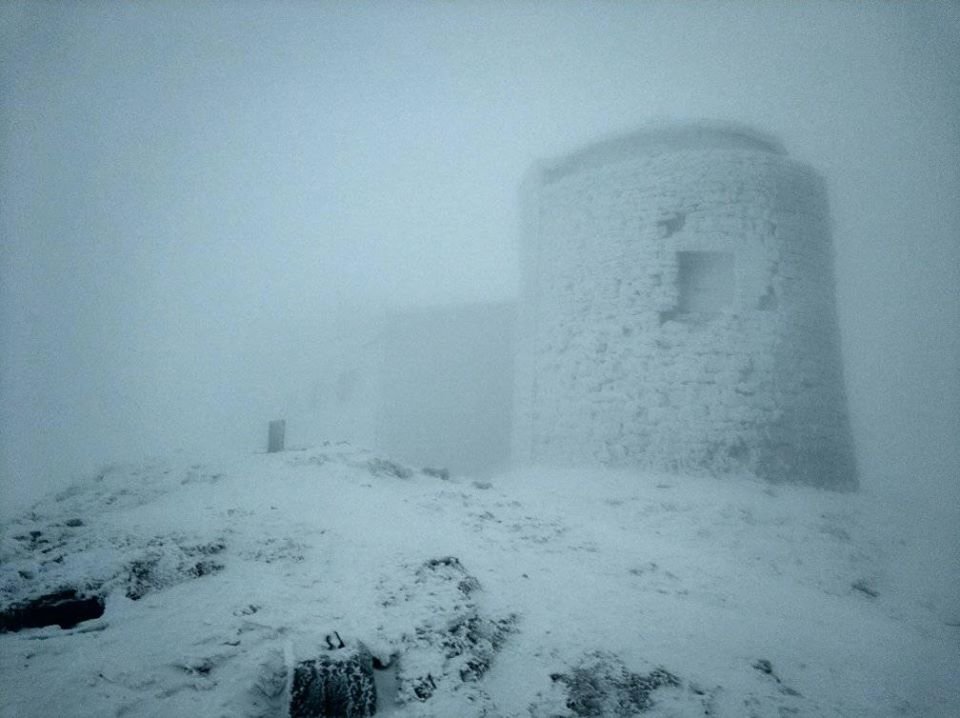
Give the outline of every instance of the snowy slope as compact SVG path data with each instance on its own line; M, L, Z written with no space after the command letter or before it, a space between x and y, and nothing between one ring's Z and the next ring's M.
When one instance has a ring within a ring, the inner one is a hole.
M350 645L363 644L389 669L378 672L380 716L559 716L570 715L745 716L960 716L960 629L947 624L888 579L895 547L880 529L879 510L869 497L763 484L746 479L716 480L631 473L540 469L513 472L486 482L422 473L342 444L200 465L164 461L109 468L3 526L0 566L0 610L64 588L106 597L104 615L67 629L52 626L0 633L0 716L286 716L284 682L292 661L324 652L326 636L335 631ZM450 637L465 625L480 627L465 652L450 649ZM623 692L631 679L651 689L640 700ZM588 682L607 696L578 703ZM429 697L421 700L414 689L429 672ZM655 675L675 677L659 686L640 680Z

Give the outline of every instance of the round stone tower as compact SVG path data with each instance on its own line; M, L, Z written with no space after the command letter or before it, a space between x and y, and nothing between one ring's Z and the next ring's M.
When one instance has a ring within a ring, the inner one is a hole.
M787 157L779 141L744 127L726 124L700 124L649 129L592 145L570 155L538 164L524 182L523 291L519 320L514 445L516 459L543 463L632 465L661 470L719 473L748 471L772 481L791 481L838 489L855 489L857 481L845 396L835 307L830 224L824 182L812 169Z

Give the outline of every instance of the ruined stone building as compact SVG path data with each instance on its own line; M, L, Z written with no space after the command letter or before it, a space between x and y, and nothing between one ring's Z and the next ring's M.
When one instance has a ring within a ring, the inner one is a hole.
M369 417L373 444L399 459L471 473L503 468L509 463L628 466L697 473L752 473L768 479L844 489L856 487L855 462L846 407L835 305L830 223L824 182L811 168L788 157L778 140L743 127L723 123L648 129L591 145L561 158L539 163L523 182L524 223L520 243L523 278L520 300L514 304L466 305L397 312L386 318L377 341L382 359L371 382L380 401Z
M846 407L835 306L830 223L824 182L810 167L789 158L777 140L738 126L701 124L648 130L599 143L536 167L524 183L523 284L518 327L513 456L523 462L624 465L713 473L748 471L769 479L837 488L856 487L854 456Z

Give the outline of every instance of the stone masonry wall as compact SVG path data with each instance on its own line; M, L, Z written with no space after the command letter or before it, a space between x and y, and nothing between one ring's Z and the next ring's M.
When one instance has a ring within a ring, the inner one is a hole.
M633 465L656 469L718 473L748 471L774 481L795 481L833 488L855 488L856 474L845 400L835 305L830 225L824 183L811 169L790 159L772 142L698 130L687 143L682 134L658 145L655 134L609 152L609 144L537 168L525 181L525 225L522 252L524 283L519 324L514 427L514 458L543 463Z

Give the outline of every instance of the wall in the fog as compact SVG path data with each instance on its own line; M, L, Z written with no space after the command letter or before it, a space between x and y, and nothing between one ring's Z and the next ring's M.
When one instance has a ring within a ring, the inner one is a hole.
M823 182L811 169L786 157L778 143L735 126L694 125L643 131L540 166L528 180L515 449L519 460L556 463L599 463L716 472L748 470L774 481L795 481L837 488L857 486L845 397L835 308L829 216Z
M960 9L953 3L583 3L207 3L42 3L14 0L0 4L0 511L11 511L103 463L182 449L261 450L268 419L286 415L292 442L344 433L325 413L337 380L323 356L334 339L317 321L350 314L353 303L407 305L510 297L517 285L514 198L519 177L534 158L553 156L603 133L661 117L725 117L769 128L827 177L833 202L840 316L863 488L903 488L940 509L960 506L960 293Z
M398 459L421 465L447 468L455 472L482 473L506 466L510 455L513 384L515 304L509 303L480 303L394 312L386 318L382 341L382 367L379 380L380 396L377 412L376 447Z

